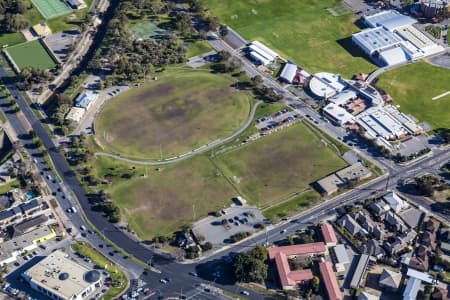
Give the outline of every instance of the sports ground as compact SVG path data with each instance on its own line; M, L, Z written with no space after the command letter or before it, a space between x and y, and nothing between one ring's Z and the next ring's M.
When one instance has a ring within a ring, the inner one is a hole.
M377 85L393 97L395 105L400 105L400 110L405 113L411 115L422 122L424 121L433 126L434 129L443 128L450 128L450 94L438 98L434 100L432 99L450 91L450 70L434 66L424 62L417 62L385 73L380 76Z
M346 166L346 164L330 147L323 144L318 136L314 133L303 123L299 123L283 130L279 133L275 133L244 146L218 156L216 160L218 165L230 181L250 203L262 208L275 204L287 198L297 192L303 192L310 184L324 176Z
M9 47L5 49L8 54L20 70L21 68L28 67L32 67L42 69L49 69L55 66L56 62L43 45L40 40L34 40Z
M192 151L192 150L221 138L227 137L243 125L249 116L251 101L250 95L246 92L236 90L230 86L233 82L231 77L212 74L207 71L188 71L178 70L169 76L160 78L156 81L150 82L141 87L130 90L109 101L99 115L96 121L97 140L106 152L117 153L125 157L147 160L158 160L162 158L169 158Z
M354 24L358 17L350 12L341 14L340 0L304 0L300 1L284 0L271 0L257 1L235 0L222 1L210 0L203 0L213 15L218 16L221 22L230 26L249 41L259 40L275 50L284 57L293 61L310 72L327 71L341 74L348 77L361 72L369 73L377 67L364 58L364 54L356 50L351 44L351 34L361 30Z
M45 19L51 19L68 14L72 11L70 7L62 0L31 0L33 4L39 11Z
M133 165L106 157L99 157L92 167L92 175L101 179L105 175L113 179L107 190L115 203L120 207L132 229L143 239L149 239L159 235L169 235L183 226L230 205L232 198L242 194L249 202L263 208L276 206L268 211L269 217L275 217L288 211L297 211L320 200L320 196L313 191L308 191L292 201L284 202L296 192L309 190L309 184L320 178L341 168L346 165L332 149L322 143L319 138L305 124L300 123L249 144L228 151L213 158L208 154L199 155L174 165L169 165L158 168ZM283 207L276 208L278 203L283 203Z

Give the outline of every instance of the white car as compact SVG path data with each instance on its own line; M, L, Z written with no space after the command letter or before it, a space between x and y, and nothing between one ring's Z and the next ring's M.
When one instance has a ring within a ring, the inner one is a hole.
M241 292L241 294L248 296L251 294L249 292L244 290L244 291Z

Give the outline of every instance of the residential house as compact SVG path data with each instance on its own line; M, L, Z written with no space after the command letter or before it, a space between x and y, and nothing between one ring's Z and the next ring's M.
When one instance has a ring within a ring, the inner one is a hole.
M400 220L396 214L392 212L387 212L389 213L386 213L384 221L391 231L395 231L401 233L407 230L407 228L405 224Z
M364 232L362 228L352 217L348 215L344 215L341 219L338 220L338 225L339 225L345 228L350 234L354 236L357 235L364 235Z
M385 203L386 202L379 200L381 201L372 202L369 206L368 208L374 215L379 216L383 215L384 214L390 210L389 205Z
M409 205L406 201L402 199L394 192L391 192L384 196L383 197L383 198L389 205L394 212L399 213L400 211L409 207Z
M445 242L441 242L441 246L440 247L443 252L448 255L450 255L450 243Z
M399 288L401 283L402 275L401 273L392 271L388 269L383 269L379 279L379 285L382 289L387 291L394 292L398 291Z
M385 240L383 244L384 249L390 254L393 255L395 255L405 248L405 246L402 242L402 241L399 237L395 237L393 241L389 241Z
M325 223L320 226L323 238L324 238L324 243L325 243L327 247L333 247L337 245L337 239L333 226L327 223Z
M382 239L384 235L384 231L380 228L378 224L377 224L366 214L362 212L358 212L355 216L356 221L359 222L366 231L370 234L376 238L381 240Z
M379 241L372 239L371 238L368 242L361 246L360 250L362 254L363 253L376 258L379 259L386 256L386 252L381 246Z
M420 242L423 245L430 248L431 250L435 250L436 246L436 235L428 231L425 231L422 235Z

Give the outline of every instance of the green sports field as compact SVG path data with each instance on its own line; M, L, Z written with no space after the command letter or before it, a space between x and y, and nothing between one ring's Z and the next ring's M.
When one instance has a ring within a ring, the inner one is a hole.
M330 147L323 144L318 136L314 133L303 123L299 123L281 131L260 139L247 145L225 153L218 156L215 161L230 181L243 195L250 203L262 208L275 204L291 196L296 192L301 192L308 188L310 184L322 177L346 166L346 164Z
M165 166L159 171L149 167L145 172L149 175L145 178L139 177L114 183L109 191L111 193L113 201L120 207L131 227L142 239L150 239L159 235L169 235L184 225L188 225L193 221L205 216L210 212L217 211L230 205L232 197L236 197L236 193L219 171L209 160L206 156L198 156L175 165ZM113 165L110 160L108 164ZM104 161L108 159L100 158Z
M250 95L246 92L238 90L232 87L233 81L230 76L212 74L207 71L198 71L177 69L166 77L162 76L156 81L148 82L144 86L130 90L107 102L96 120L96 139L106 152L117 153L125 157L147 160L158 160L162 157L169 158L185 153L221 138L229 136L245 123L249 115L251 103Z
M425 121L434 127L434 129L443 128L450 128L450 93L435 100L431 99L450 91L450 70L434 66L424 62L417 62L385 73L380 76L377 85L393 97L395 105L400 105L400 110L406 114L410 114L420 121Z
M62 0L31 0L33 4L39 11L45 19L51 19L65 15L70 13L73 10Z
M25 67L33 67L41 69L49 69L55 66L56 64L55 60L51 57L39 40L36 40L24 43L13 46L7 48L6 51L18 67L21 69Z
M303 0L299 1L285 0L230 0L226 1L208 0L202 0L210 10L210 14L218 16L221 22L230 26L248 40L259 40L275 50L286 58L292 60L310 72L327 71L341 74L348 77L361 72L369 73L377 68L365 58L364 54L351 44L351 34L361 30L354 24L358 17L351 13L335 16L327 9L337 10L342 1L336 0ZM343 9L339 9L340 14Z

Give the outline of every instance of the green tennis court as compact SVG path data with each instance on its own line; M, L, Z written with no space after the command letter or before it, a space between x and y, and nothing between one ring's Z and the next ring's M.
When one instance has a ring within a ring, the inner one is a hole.
M70 13L72 10L64 1L60 0L31 0L34 6L35 6L45 19L50 19L65 15Z
M9 56L20 70L25 67L34 67L40 69L50 69L56 65L54 58L48 53L46 48L42 45L40 40L35 40L28 42L9 47L5 50Z

